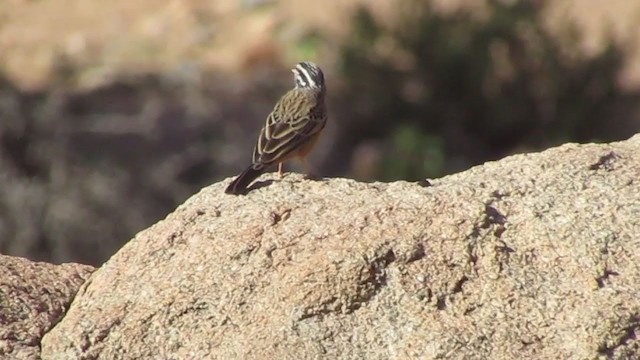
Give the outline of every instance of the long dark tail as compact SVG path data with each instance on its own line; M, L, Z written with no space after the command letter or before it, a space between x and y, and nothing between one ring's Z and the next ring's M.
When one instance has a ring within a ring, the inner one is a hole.
M225 190L225 193L230 194L245 194L248 186L258 177L265 172L265 167L263 167L256 169L251 165L234 179Z

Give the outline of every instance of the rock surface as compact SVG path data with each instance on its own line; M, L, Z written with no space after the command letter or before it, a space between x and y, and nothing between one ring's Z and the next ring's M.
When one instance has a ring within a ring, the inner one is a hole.
M229 180L205 188L164 220L137 235L84 284L65 317L42 341L43 359L203 359L308 359L312 358L371 359L506 359L525 358L548 359L639 358L640 350L640 135L627 141L603 145L566 145L535 154L517 155L432 182L432 186L403 182L365 184L343 179L308 181L294 174L255 189L246 196L233 196L222 193Z
M93 270L90 266L75 264L56 265L45 263L38 263L15 257L0 255L0 359L38 359L40 354L40 343L42 336L61 319L81 284L87 279Z

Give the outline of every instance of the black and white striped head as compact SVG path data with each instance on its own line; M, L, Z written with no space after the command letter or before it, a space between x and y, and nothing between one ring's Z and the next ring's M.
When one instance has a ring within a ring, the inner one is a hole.
M324 76L322 70L315 64L311 62L305 61L297 64L292 70L294 74L295 88L316 88L321 89L325 87L324 80Z

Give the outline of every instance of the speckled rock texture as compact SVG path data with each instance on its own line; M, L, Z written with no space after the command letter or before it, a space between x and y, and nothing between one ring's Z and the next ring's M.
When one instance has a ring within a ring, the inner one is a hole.
M79 287L89 276L94 269L90 266L75 264L56 265L45 263L32 262L22 258L0 255L0 359L38 359L40 355L40 343L43 335L55 325L63 316Z
M568 144L539 153L513 156L427 183L361 183L344 179L305 180L293 173L278 181L271 173L245 197L222 193L230 178L200 191L164 220L137 235L84 283L63 320L42 339L43 359L477 359L640 359L640 135L627 141L600 145Z

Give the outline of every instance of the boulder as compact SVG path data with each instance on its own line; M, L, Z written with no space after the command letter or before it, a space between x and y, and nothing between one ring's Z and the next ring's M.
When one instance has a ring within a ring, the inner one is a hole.
M67 264L57 265L31 261L22 258L0 255L0 359L37 359L40 355L40 343L43 335L48 331L63 317L77 290L88 277L94 269L89 266L77 264Z
M291 173L281 180L269 173L245 196L226 195L223 191L230 179L205 188L157 224L140 233L91 276L78 293L64 319L43 337L42 359L207 359L296 359L329 358L352 359L428 359L605 358L624 359L640 357L640 169L640 135L623 142L608 144L568 144L539 153L516 155L437 180L420 182L362 183L345 179L306 180Z

